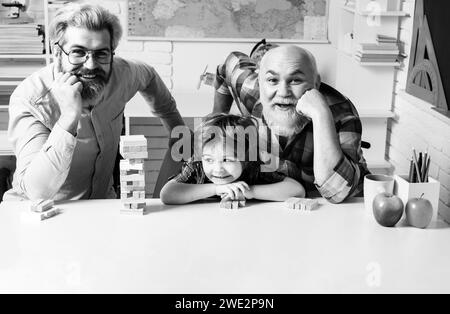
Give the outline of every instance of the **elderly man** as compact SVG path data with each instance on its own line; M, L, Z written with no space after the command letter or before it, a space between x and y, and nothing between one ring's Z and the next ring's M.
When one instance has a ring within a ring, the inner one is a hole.
M110 198L115 196L112 186L112 175L123 124L123 114L125 105L137 92L141 92L155 115L161 118L164 125L170 130L183 122L170 93L154 69L146 64L124 60L114 56L114 51L117 47L123 31L117 18L102 7L85 4L74 4L66 6L57 13L50 27L50 37L54 59L52 64L30 76L19 85L12 95L10 101L10 118L8 134L17 158L17 165L13 181L13 189L5 193L5 199L52 199L57 200Z
M232 53L223 64L218 67L216 77L214 112L229 112L234 98L242 115L253 115L275 132L279 137L280 150L279 155L280 161L279 170L302 183L309 193L318 190L322 196L332 202L338 203L361 192L364 175L368 172L361 148L361 123L355 108L349 100L328 85L322 83L318 73L315 59L310 52L297 46L284 46L269 50L262 58L259 68L253 59L241 53Z

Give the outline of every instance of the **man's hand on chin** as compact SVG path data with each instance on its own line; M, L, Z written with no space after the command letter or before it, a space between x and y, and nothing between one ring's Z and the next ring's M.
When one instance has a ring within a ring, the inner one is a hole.
M331 114L328 104L325 97L316 89L310 89L304 93L297 103L296 109L298 113L307 117L313 120L323 117L324 114Z

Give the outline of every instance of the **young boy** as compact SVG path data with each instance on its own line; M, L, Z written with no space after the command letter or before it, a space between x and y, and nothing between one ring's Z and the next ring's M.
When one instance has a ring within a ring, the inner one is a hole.
M257 128L252 118L226 114L216 114L206 118L201 127L202 136L201 161L197 161L192 158L184 164L180 174L168 182L161 191L161 201L166 204L183 204L215 196L237 200L242 198L272 201L284 201L291 197L305 197L305 191L302 185L296 181L278 172L261 172L261 163L258 158L251 160L249 150L257 147L257 143L246 132L244 142L240 141L236 136L236 128L246 129L253 127L256 133ZM239 149L244 149L245 157L239 154ZM214 133L210 131L219 131Z

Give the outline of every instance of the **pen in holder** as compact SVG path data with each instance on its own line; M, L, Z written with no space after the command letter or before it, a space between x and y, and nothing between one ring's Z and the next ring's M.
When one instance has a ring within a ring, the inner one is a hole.
M200 88L202 84L210 86L214 86L215 76L215 74L207 72L208 66L209 65L207 65L204 70L202 74L201 74L198 82L197 89L201 89Z

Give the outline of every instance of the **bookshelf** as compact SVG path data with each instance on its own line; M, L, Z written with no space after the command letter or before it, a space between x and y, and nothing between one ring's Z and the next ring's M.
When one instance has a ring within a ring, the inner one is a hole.
M336 88L352 100L359 111L363 126L363 140L371 143L371 148L364 153L371 171L378 173L390 173L391 165L385 161L387 130L388 119L393 118L392 105L395 74L395 69L402 66L401 47L398 36L401 19L409 14L401 10L402 0L344 0L338 5L339 9L337 21L337 28L336 45L337 51ZM362 47L378 44L379 34L398 43L398 48L392 48L396 44L391 44L392 51L390 57L382 54L390 54L386 52L369 52L369 58ZM373 62L360 61L365 59Z
M48 42L48 0L36 0L23 3L27 5L25 12L21 12L19 18L15 19L8 17L9 8L0 7L0 113L0 156L4 156L13 155L12 148L7 140L6 132L9 118L8 113L10 95L19 84L29 75L48 64L51 60ZM36 28L36 25L43 25L40 31Z

